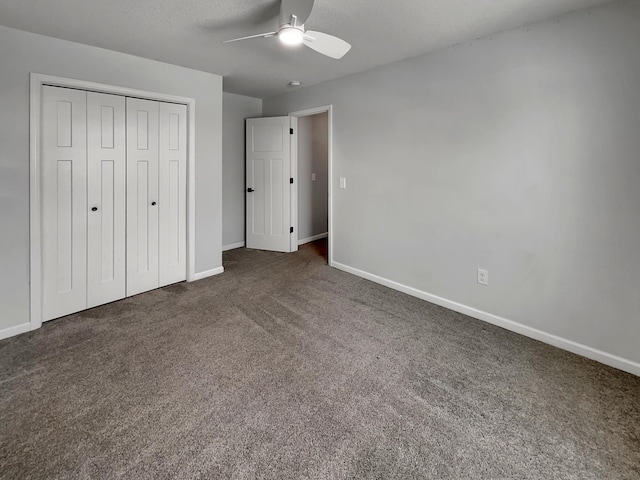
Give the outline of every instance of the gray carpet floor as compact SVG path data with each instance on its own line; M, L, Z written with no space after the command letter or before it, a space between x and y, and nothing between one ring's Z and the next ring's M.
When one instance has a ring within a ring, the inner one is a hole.
M0 342L0 474L1 478L260 479L426 479L640 479L640 382L639 378L327 267L324 242L316 242L291 255L240 249L224 253L225 274L188 284L178 284L49 322L39 330Z

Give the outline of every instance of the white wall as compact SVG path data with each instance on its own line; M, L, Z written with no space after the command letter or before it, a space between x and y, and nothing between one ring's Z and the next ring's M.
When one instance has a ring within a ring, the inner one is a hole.
M34 72L195 98L196 102L196 273L221 267L221 178L222 78L219 76L97 48L0 27L0 149L0 337L15 327L29 323L29 73Z
M614 2L590 11L582 11L474 42L264 100L264 115L276 115L333 103L333 217L334 261L412 288L414 294L428 293L459 303L458 308L640 374L640 32L640 2ZM476 284L477 267L489 269L489 287ZM347 190L338 189L338 177L348 177Z
M328 226L328 114L326 112L314 115L299 117L297 138L298 144L298 233L297 237L300 241L326 233ZM316 180L312 181L312 173L316 174Z
M223 93L223 134L222 145L223 151L222 180L223 247L228 248L245 242L245 118L262 117L262 100L250 97L227 93Z

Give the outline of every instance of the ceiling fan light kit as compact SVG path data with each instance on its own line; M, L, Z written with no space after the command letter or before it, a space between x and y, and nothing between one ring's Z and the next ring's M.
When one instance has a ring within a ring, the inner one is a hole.
M277 35L283 45L290 46L296 46L302 44L321 54L336 59L342 58L350 49L351 45L345 41L336 37L322 32L310 31L305 32L304 24L311 13L315 0L280 0L279 31L246 36L222 42L227 43L256 38L269 38Z
M301 45L304 40L304 34L301 28L293 26L285 26L278 32L278 37L283 44L290 46L294 46Z

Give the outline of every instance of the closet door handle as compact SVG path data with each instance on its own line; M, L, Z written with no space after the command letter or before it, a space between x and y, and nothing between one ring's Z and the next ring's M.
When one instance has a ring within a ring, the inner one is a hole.
M247 188L247 192L252 193L250 192L254 192L254 189L252 188Z
M151 204L152 206L156 206L156 202L154 200Z
M95 212L99 209L97 207L93 207L90 209L94 212Z

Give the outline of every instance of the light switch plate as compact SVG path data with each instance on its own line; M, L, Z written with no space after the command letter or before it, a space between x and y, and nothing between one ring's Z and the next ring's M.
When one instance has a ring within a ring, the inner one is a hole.
M316 173L312 173L311 177L311 181L314 182L316 181Z
M340 177L340 188L342 189L346 189L346 178L344 177Z

